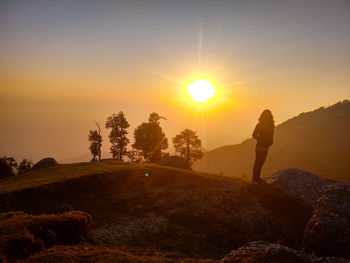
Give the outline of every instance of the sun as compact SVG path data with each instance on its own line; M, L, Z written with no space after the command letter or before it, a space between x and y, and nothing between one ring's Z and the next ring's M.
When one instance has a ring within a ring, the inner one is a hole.
M216 89L208 80L204 79L198 79L189 84L188 83L187 90L189 95L192 100L198 103L203 103L208 101L215 96L216 90Z

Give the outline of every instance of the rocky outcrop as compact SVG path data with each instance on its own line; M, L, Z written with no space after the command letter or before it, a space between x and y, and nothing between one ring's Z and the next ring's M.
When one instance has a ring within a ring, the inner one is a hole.
M278 244L273 244L260 241L256 242L251 242L246 244L240 248L232 251L226 256L222 260L223 263L282 263L280 262L287 263L350 263L350 261L342 258L332 257L320 258L307 254L298 251Z
M90 228L92 220L91 216L85 212L77 211L56 215L38 215L40 216L29 215L22 212L12 212L0 214L0 254L7 260L12 261L25 258L31 254L53 246L59 244L70 245L80 240L81 238L86 236Z
M42 159L36 163L34 164L32 169L43 168L49 167L53 166L57 164L57 161L53 158L45 158L43 159Z
M286 169L280 170L274 173L266 179L270 185L279 189L287 194L298 197L304 201L308 206L314 207L318 198L321 196L327 186L334 183L334 181L329 180L321 178L316 175L309 172L305 171L295 168Z
M170 166L178 168L186 169L190 169L190 167L188 165L186 160L182 157L174 155L169 155L171 156L165 156L160 160L159 164L162 165L166 166Z
M327 187L324 193L318 201L311 217L305 230L303 244L305 251L314 252L319 255L338 256L346 257L350 259L350 184L336 183Z

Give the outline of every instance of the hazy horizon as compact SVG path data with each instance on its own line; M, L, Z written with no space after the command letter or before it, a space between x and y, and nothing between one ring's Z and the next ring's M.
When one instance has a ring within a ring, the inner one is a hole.
M171 145L171 138L185 128L196 129L205 149L213 149L224 145L239 143L250 136L260 113L266 108L271 109L278 124L301 113L332 104L350 97L350 1L344 1L219 1L85 1L12 1L0 0L0 120L2 124L0 132L0 156L31 159L35 162L44 157L52 157L61 160L77 157L89 153L88 131L95 128L95 121L101 123L103 138L103 153L109 150L108 131L103 127L107 117L122 110L130 123L129 140L136 126L147 120L149 113L156 112L168 119L160 123ZM182 84L198 73L206 74L214 79L221 92L217 101L202 108L185 100L182 93Z

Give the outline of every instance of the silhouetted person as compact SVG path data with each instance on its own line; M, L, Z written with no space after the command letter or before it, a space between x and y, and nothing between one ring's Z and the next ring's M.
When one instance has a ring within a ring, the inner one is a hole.
M264 110L259 118L259 121L255 128L252 136L257 140L256 149L256 156L254 165L253 170L253 175L252 182L260 184L261 183L267 183L260 178L261 169L266 159L268 152L269 147L273 144L274 122L272 114L270 110Z

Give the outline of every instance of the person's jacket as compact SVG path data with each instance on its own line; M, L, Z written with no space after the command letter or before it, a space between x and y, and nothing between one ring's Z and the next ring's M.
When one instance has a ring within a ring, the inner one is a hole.
M257 140L256 149L259 150L268 150L269 147L273 144L274 126L266 127L265 127L259 123L258 123L255 128L252 136Z

